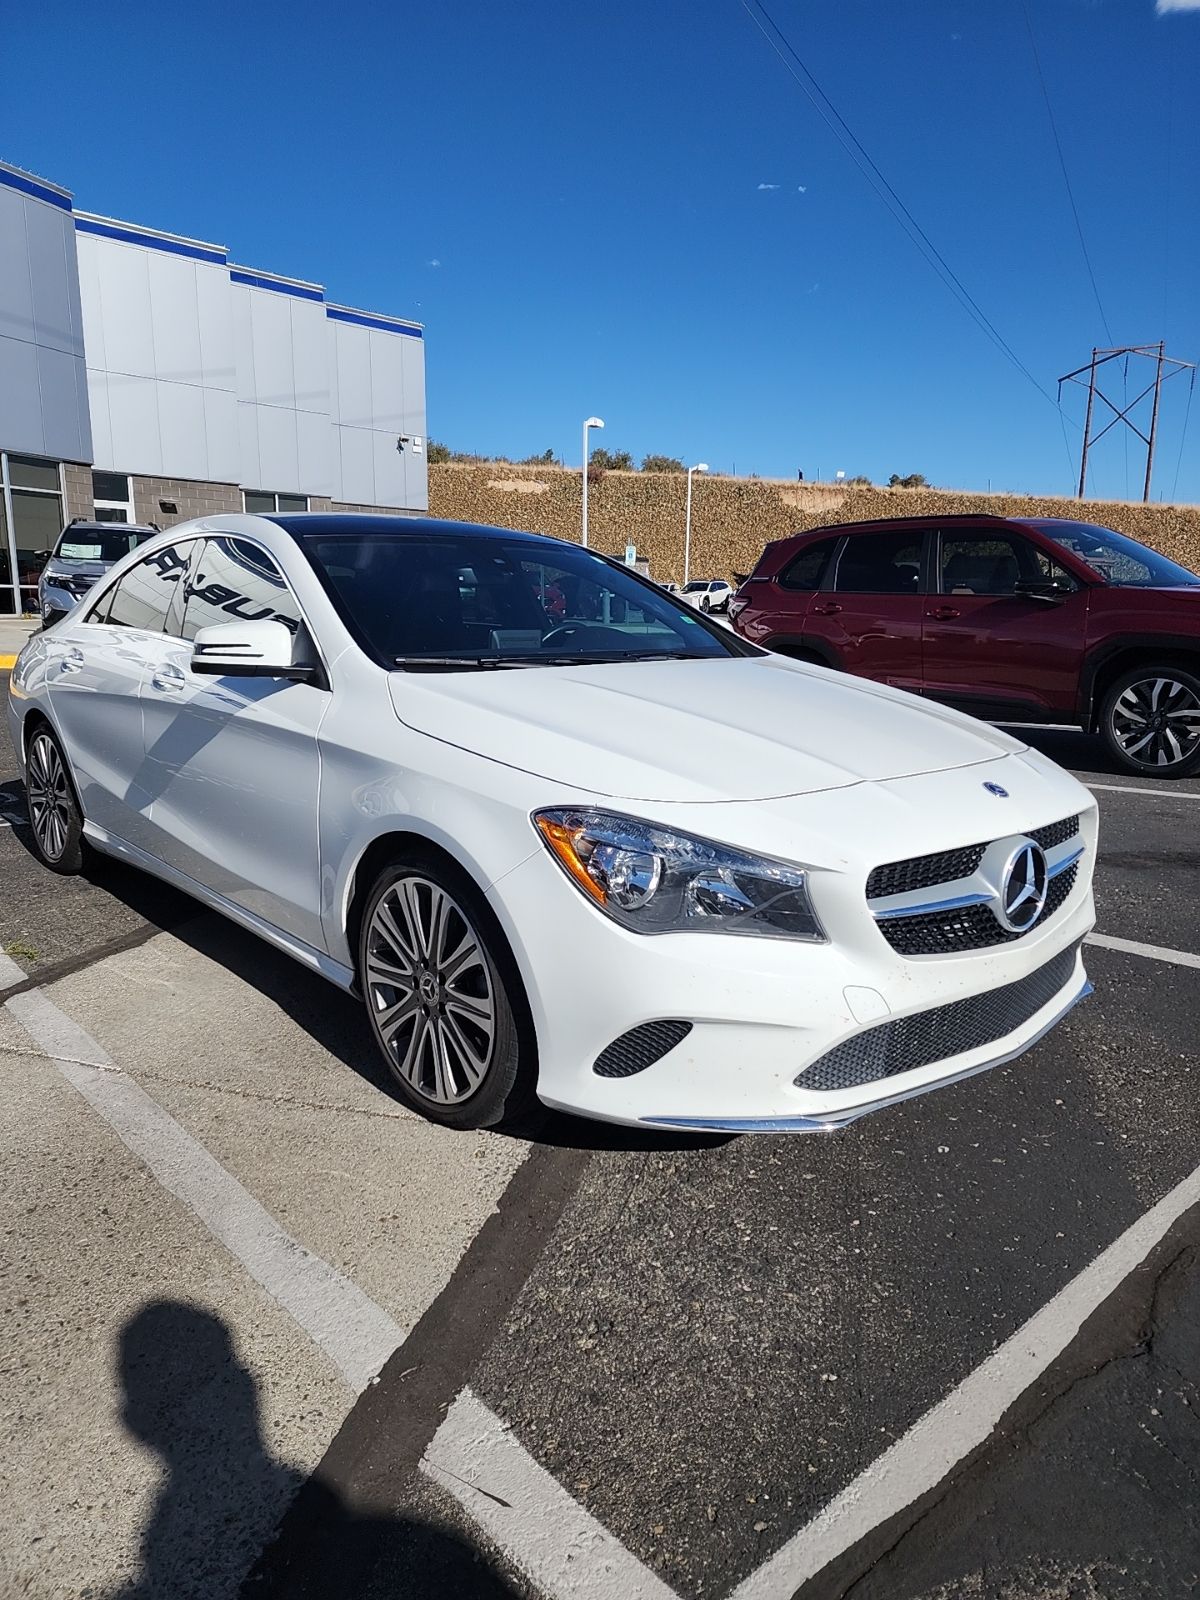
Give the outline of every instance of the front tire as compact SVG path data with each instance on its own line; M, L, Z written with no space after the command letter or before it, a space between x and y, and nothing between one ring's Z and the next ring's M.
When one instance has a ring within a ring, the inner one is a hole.
M435 857L413 852L397 856L378 876L366 901L359 939L358 974L375 1042L404 1103L431 1121L463 1131L522 1121L535 1104L536 1048L524 989L507 943L482 895L465 875Z
M1100 712L1100 730L1108 751L1126 772L1172 778L1189 776L1200 770L1200 675L1171 664L1149 664L1124 673L1105 691Z
M71 875L79 872L83 863L83 819L61 746L49 726L39 725L29 739L26 754L26 798L35 851L45 866L60 874Z

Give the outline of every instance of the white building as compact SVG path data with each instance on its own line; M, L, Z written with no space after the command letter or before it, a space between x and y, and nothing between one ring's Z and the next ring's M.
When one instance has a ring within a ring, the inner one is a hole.
M207 512L262 509L358 509L421 513L428 508L423 331L419 323L330 303L321 285L230 263L226 247L74 210L70 192L0 162L0 613L31 607L43 555L71 516L169 524Z

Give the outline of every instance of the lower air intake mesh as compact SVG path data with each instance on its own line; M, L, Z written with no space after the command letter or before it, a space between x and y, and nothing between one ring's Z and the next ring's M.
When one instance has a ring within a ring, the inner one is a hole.
M691 1022L667 1020L643 1024L621 1035L606 1047L596 1059L593 1069L598 1076L617 1079L633 1076L653 1065L686 1037L692 1029Z
M795 1084L806 1090L845 1090L934 1063L998 1041L1028 1021L1069 982L1074 968L1079 945L1073 945L1028 976L1005 986L922 1012L871 1027L843 1042L796 1077Z

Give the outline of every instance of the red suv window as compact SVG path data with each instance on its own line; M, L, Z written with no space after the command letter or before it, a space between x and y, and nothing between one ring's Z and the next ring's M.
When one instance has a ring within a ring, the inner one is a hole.
M838 537L817 542L804 548L783 571L777 579L781 588L803 591L815 591L819 589L828 564L839 542Z
M838 563L834 591L870 594L915 594L921 591L921 566L924 534L907 529L900 532L859 533L848 537Z

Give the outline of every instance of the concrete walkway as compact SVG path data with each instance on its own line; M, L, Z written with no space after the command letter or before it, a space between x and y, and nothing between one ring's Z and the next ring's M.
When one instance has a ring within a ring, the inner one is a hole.
M38 618L0 617L0 670L10 669L29 636L41 626Z

